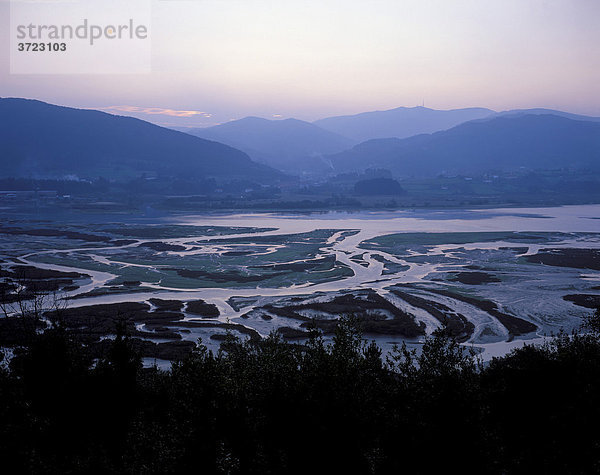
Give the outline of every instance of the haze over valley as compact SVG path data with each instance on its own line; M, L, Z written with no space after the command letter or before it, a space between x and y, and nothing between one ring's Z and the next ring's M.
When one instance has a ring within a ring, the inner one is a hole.
M175 131L137 119L95 111L67 108L30 100L0 98L0 114L7 125L2 132L2 187L6 192L45 189L93 203L94 195L111 196L115 202L123 202L123 191L136 206L189 209L364 209L395 206L438 207L473 205L524 205L588 203L599 199L600 119L545 109L519 110L497 113L484 109L437 111L420 107L396 109L310 123L294 119L272 120L250 117L207 128ZM364 128L364 136L370 138L361 142L322 128L319 124L336 124L341 123Z

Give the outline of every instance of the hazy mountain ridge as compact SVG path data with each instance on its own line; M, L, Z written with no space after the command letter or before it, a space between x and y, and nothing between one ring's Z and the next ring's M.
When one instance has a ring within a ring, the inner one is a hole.
M518 114L496 116L492 118L468 122L445 131L419 135L404 139L376 139L361 143L349 150L329 157L336 171L354 171L369 168L389 168L396 176L411 176L415 175L432 176L442 173L479 173L497 170L508 170L522 167L540 169L570 168L600 170L600 124L593 121L574 120L550 114Z
M430 133L451 128L461 123L494 115L494 110L483 108L469 108L449 110L437 110L419 106L417 107L400 107L388 110L367 112L351 115L331 117L318 120L312 123L324 129L349 137L360 142L371 139L392 137L403 138L425 133Z
M600 170L600 118L584 116L546 109L513 110L496 113L487 109L461 109L453 111L436 111L424 108L400 108L385 112L418 110L418 114L452 113L443 117L455 120L460 116L492 113L445 130L402 138L375 138L352 146L352 140L298 119L272 120L250 117L205 129L195 129L184 133L165 128L134 118L113 115L98 111L60 107L31 99L0 99L0 151L1 177L59 178L68 175L122 179L143 176L184 176L188 179L211 177L238 178L267 182L283 175L278 171L252 161L248 155L286 171L316 175L361 171L371 168L388 168L397 177L449 174L470 174L519 168L544 169L562 168ZM370 117L377 112L359 115Z
M330 168L321 161L321 156L342 151L357 143L338 134L330 132L310 123L296 119L272 120L255 117L248 117L207 128L196 128L185 131L195 136L224 143L244 151L255 160L288 171L300 171Z
M249 177L259 180L269 180L281 175L278 171L252 161L245 153L226 145L202 139L133 118L113 115L93 110L77 109L53 105L41 101L13 98L1 98L0 103L0 151L1 175L17 177L58 177L66 175L97 176L113 179L136 177L145 172L168 175L232 177L236 176Z
M507 116L530 115L554 115L575 120L596 122L600 122L600 117L589 116L571 113L558 110L542 108L534 108L530 109L515 109L499 112L491 117L500 116Z
M402 107L381 111L373 111L350 115L330 117L318 120L312 123L323 128L354 139L360 142L381 138L405 138L422 134L428 134L452 128L463 123L475 120L483 120L492 119L499 116L542 115L550 114L576 120L600 122L600 117L593 117L545 108L515 109L498 112L485 108L468 108L445 110L438 110L419 106L417 107Z

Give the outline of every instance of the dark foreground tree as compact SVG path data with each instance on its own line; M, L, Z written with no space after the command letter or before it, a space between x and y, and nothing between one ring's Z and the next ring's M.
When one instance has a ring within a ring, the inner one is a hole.
M286 343L275 333L260 341L241 341L229 335L216 355L200 344L188 358L173 365L171 373L143 367L122 326L106 354L98 355L58 324L36 337L15 353L9 368L0 370L0 453L5 467L16 467L8 473L196 473L219 474L346 473L366 474L459 472L464 473L598 473L600 370L600 340L597 332L569 335L562 333L541 347L527 346L485 365L442 329L426 339L420 351L398 348L385 360L377 345L365 343L354 320L342 319L330 344L315 330L307 342L299 344Z

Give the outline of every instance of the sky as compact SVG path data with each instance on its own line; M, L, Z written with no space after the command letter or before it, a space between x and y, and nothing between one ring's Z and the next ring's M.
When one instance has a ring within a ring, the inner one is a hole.
M438 109L484 106L498 111L516 108L544 107L600 117L600 0L171 0L120 0L132 10L141 6L150 12L151 65L147 73L47 74L11 74L10 2L0 0L0 97L27 97L67 106L99 109L114 113L139 117L162 125L186 127L207 126L250 115L271 118L294 117L310 121L329 116L420 105Z

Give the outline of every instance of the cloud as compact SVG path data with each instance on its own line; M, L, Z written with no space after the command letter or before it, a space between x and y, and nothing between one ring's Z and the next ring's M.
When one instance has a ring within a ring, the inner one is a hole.
M186 117L201 116L207 118L212 117L212 114L203 111L183 110L177 110L161 108L152 108L123 105L116 105L99 109L109 111L114 111L152 115L164 115L174 117Z

